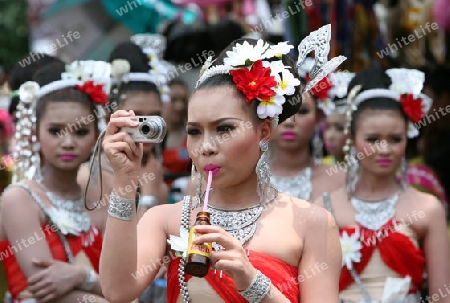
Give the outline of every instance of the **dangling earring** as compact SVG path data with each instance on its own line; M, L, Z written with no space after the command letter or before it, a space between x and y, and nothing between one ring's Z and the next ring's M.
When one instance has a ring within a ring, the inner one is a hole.
M263 203L266 199L270 185L270 167L268 159L266 153L268 150L268 143L264 141L259 141L260 149L262 153L258 161L256 166L257 184L257 192L260 198L260 202Z
M196 168L194 163L192 161L191 170L191 181L194 181L195 180Z
M352 194L355 190L355 186L357 181L359 168L359 163L356 156L356 150L354 146L353 146L349 148L351 149L350 150L347 161L349 161L349 167L347 170L346 177L346 181L347 191Z
M408 164L405 157L403 157L401 161L400 167L401 179L401 185L404 191L407 187L409 182L408 181Z
M313 152L312 150L314 160L316 164L320 164L322 163L323 155L323 141L320 136L320 132L316 132L318 133L314 136L312 144Z
M34 171L34 176L32 176L38 183L42 183L43 179L41 167L40 154L41 147L39 142L37 142L36 136L32 136L32 145L31 150L32 148L31 165L35 168Z

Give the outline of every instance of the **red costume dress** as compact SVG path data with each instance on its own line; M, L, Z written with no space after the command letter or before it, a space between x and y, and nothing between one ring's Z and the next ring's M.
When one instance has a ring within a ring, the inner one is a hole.
M420 302L419 293L423 285L424 280L423 276L425 263L424 251L419 247L416 234L410 227L414 219L414 215L403 221L395 220L395 212L394 216L385 220L386 221L381 227L374 230L359 223L353 226L340 227L341 243L343 250L343 264L346 259L346 254L360 255L359 261L352 262L350 268L344 263L341 273L339 289L341 299L345 302L364 302L364 292L367 292L371 299L377 302L383 302L383 298L396 298L395 302ZM331 204L325 197L325 204L327 209L332 212ZM378 202L380 207L389 208L389 205L380 204L390 202ZM393 283L401 286L394 290ZM391 205L395 211L396 200ZM373 218L378 215L374 210L372 214ZM377 207L377 201L370 206Z
M186 274L185 279L187 283L190 297L193 303L200 302L217 303L215 302L236 303L246 303L247 301L238 293L233 280L225 274L218 271L210 270L204 278L193 277ZM299 302L298 268L287 264L277 258L267 254L254 251L248 251L249 259L253 266L271 279L273 285L288 298L290 302ZM180 287L178 277L178 271L180 258L176 258L170 262L167 273L168 285L167 293L168 303L182 302L182 298L180 295Z
M203 278L194 277L189 275L184 272L184 264L179 257L170 261L167 273L167 283L168 281L167 293L168 303L183 303L183 295L180 289L180 285L183 284L183 289L187 291L191 303L202 303L206 302L211 303L247 303L246 299L239 294L232 278L221 271L217 271L210 269L207 275ZM271 280L272 285L278 289L291 302L299 303L299 281L303 276L298 274L298 267L290 265L271 255L257 251L247 250L247 256L252 265ZM185 196L182 214L182 223L181 228L187 231L189 228L189 219L191 210L190 197ZM247 221L255 222L257 218L251 218ZM241 230L245 230L246 226L243 226ZM214 219L214 213L211 213L212 218ZM181 241L187 241L186 238ZM208 211L212 211L208 207Z
M99 262L102 243L102 237L98 228L92 225L88 231L79 233L77 236L71 235L63 235L53 226L48 222L41 226L40 230L35 232L33 237L24 242L13 244L6 240L0 241L0 252L7 277L8 283L8 291L14 302L20 302L25 300L27 302L35 302L31 294L27 289L27 278L21 269L19 264L14 254L21 250L33 245L33 242L44 240L47 242L54 260L65 262L69 262L63 243L60 238L61 234L69 246L75 264L93 268L98 274L99 268ZM43 204L37 196L24 184L16 184L10 186L19 186L27 190L32 196L42 209ZM47 214L47 209L42 210Z

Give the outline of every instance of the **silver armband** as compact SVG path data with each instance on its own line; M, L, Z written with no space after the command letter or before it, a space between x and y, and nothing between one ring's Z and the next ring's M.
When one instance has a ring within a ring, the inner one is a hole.
M139 199L139 202L138 207L141 207L150 208L159 204L158 198L156 196L148 195L141 195Z
M248 288L242 291L239 291L239 294L243 297L250 303L260 303L269 292L271 288L271 280L263 274L257 269L257 274Z
M86 275L85 279L81 285L78 288L85 291L89 291L93 289L98 280L98 277L95 271L94 270L87 267L85 268L86 274Z
M134 199L126 199L115 195L113 191L110 196L110 202L108 210L108 213L110 216L120 220L126 221L130 221L132 219L133 213L135 209L135 203L136 203Z

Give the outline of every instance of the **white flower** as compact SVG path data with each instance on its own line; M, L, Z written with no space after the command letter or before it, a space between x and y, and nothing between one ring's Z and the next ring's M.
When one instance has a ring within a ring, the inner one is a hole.
M350 269L353 267L352 262L360 262L361 258L361 254L360 249L361 251L362 245L359 239L359 233L358 229L355 233L349 236L345 230L340 238L342 253L342 266L346 265L347 268Z
M276 45L271 45L268 51L264 54L264 58L272 58L274 57L281 58L283 54L284 55L289 54L290 50L295 47L292 47L294 46L288 44L288 42L281 42Z
M121 78L126 74L130 72L130 65L128 61L123 59L115 59L111 64L111 76L115 78Z
M287 69L283 69L281 72L281 78L276 79L279 85L275 88L275 91L277 95L291 95L295 93L295 87L300 85L300 83L299 79L295 78L293 74Z
M32 81L28 81L21 85L19 89L19 94L20 100L27 103L31 103L35 101L38 97L38 93L40 89L40 87L37 83Z
M285 100L284 96L275 95L268 101L260 101L259 105L257 107L257 113L259 118L264 119L268 118L268 117L272 118L276 115L278 115L282 113L282 105L285 101Z
M47 209L47 211L51 222L65 235L71 234L72 235L78 236L82 230L81 229L75 221L71 218L70 213L70 212L63 209L58 209L54 207Z
M81 65L79 61L75 61L70 64L71 65L66 65L66 72L62 73L61 75L61 79L64 80L79 80L83 81L87 78L84 74L84 69L82 65Z
M335 107L335 103L329 98L325 99L318 102L318 106L324 113L324 114L328 116L330 114L334 111Z
M273 76L278 77L278 78L275 79L278 83L280 79L279 80L279 74L283 72L286 68L281 60L277 60L275 61L270 61L272 62L266 61L262 61L264 69L265 68L270 68L271 72L271 76Z
M408 125L407 133L407 137L411 139L412 138L414 138L419 135L419 131L414 125L412 122L409 122Z
M188 245L189 235L189 231L183 228L180 228L180 236L178 237L179 236L170 235L169 240L168 238L167 242L176 253L175 253L177 257L183 257L183 258L187 256Z
M236 67L241 66L248 65L248 61L254 62L258 60L263 60L263 54L270 46L260 38L255 46L250 45L246 40L243 44L238 44L233 47L232 51L227 51L226 53L227 57L224 60L224 64L230 66Z

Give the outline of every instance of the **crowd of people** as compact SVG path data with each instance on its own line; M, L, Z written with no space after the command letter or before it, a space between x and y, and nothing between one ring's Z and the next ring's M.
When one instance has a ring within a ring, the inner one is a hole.
M6 302L110 302L114 303L205 302L294 302L397 303L450 302L450 264L449 211L450 177L448 166L450 123L450 70L442 68L428 71L406 68L367 67L359 71L340 70L347 57L329 55L331 28L328 24L308 34L298 45L245 38L237 39L203 64L193 92L181 78L170 79L171 63L164 60L159 35L141 35L115 46L107 61L81 60L68 63L46 54L28 66L17 65L7 77L12 96L9 111L0 112L1 152L0 256L3 268L1 282ZM211 225L196 225L194 244L213 243L207 254L210 263L206 277L187 274L188 233L200 212L209 212ZM167 127L149 143L136 143L123 127L143 131L132 116L161 116Z

